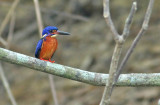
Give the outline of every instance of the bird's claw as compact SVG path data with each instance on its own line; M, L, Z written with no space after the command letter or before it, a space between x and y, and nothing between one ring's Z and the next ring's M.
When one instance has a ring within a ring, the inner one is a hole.
M54 63L55 63L55 61L51 61L49 58L49 62Z
M53 63L55 63L55 61L53 61L49 60L51 59L47 60L40 58L40 60L47 61Z
M40 60L47 61L49 61L41 58L40 58Z

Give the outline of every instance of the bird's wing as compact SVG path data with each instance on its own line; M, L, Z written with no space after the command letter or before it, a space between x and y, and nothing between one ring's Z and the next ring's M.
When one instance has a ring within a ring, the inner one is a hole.
M41 49L43 41L43 39L40 39L37 44L36 50L35 53L35 57L38 58L39 58L39 56Z

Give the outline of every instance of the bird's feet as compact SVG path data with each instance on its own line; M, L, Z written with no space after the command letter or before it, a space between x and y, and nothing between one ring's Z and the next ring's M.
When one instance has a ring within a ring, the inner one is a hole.
M50 61L48 62L55 63L55 61L51 61L51 59L48 60Z
M49 60L51 59L47 60L40 58L40 60L46 61L50 61L48 62L54 63L56 61L53 61Z
M40 60L47 61L49 61L42 58L40 58Z

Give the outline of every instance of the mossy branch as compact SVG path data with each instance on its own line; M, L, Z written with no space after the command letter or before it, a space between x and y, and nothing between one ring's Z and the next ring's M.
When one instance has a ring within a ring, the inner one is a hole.
M101 86L105 86L106 82L108 79L109 75L100 73L90 72L83 70L78 69L62 65L54 63L52 63L44 61L28 56L18 53L8 50L1 48L0 49L0 60L23 66L24 66L31 69L47 73L70 79L81 82L93 85ZM116 86L131 86L135 87L142 86L160 86L160 73L144 74L140 74L140 73L138 74L121 74L117 83Z

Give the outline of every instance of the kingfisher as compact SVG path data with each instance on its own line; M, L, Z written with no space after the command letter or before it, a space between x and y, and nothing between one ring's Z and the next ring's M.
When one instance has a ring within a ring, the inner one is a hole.
M56 38L58 35L70 35L70 33L61 31L59 31L57 27L53 26L48 26L44 28L42 32L42 38L38 41L35 52L35 57L42 60L52 62L50 63L54 63L56 61L51 61L51 59L55 52L57 48L58 44L58 42Z

